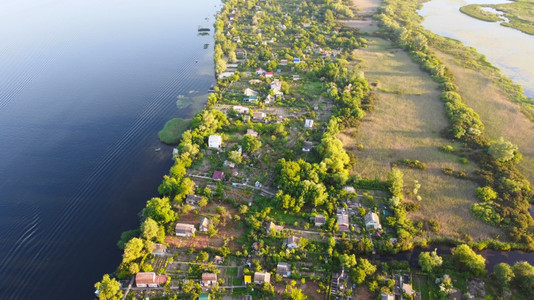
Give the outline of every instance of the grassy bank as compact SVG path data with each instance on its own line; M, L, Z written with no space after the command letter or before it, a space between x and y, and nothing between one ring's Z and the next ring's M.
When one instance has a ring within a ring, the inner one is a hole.
M483 239L499 233L498 230L474 218L470 212L470 206L477 201L472 194L476 186L473 182L445 175L440 169L445 168L472 172L475 164L460 164L458 156L440 151L439 147L452 142L441 137L440 133L448 124L444 111L443 103L439 99L439 85L420 69L402 49L392 47L390 42L377 38L369 38L367 48L356 50L354 54L362 61L359 66L365 73L369 81L378 83L378 98L373 111L364 118L358 130L351 128L341 132L340 137L346 147L358 157L358 162L353 171L365 178L379 178L384 181L392 163L402 159L418 160L428 165L426 170L403 169L407 185L412 185L415 179L420 183L421 209L409 214L410 218L417 221L433 219L441 224L439 235L457 237L465 233L469 234L475 239ZM452 144L457 148L461 148L459 144Z
M504 20L496 14L482 10L483 7L493 8L503 12L505 17L510 21L508 22L502 22L501 25L519 30L527 34L534 35L534 0L518 0L513 2L494 5L483 5L475 4L464 6L460 8L461 12L475 18L485 21L494 22Z
M182 135L187 129L191 124L190 120L186 120L179 118L173 118L167 122L162 130L158 134L160 141L166 144L177 144Z
M460 11L465 14L477 19L485 21L492 22L502 21L503 19L496 14L482 9L482 6L476 4L472 4L470 5L464 6L460 8Z

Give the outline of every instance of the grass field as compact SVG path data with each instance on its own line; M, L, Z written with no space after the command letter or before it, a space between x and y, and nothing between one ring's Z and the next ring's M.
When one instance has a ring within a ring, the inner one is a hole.
M534 123L527 118L521 111L519 105L508 100L505 94L485 75L479 72L464 68L458 65L453 56L434 50L438 56L452 71L456 79L456 83L460 89L460 93L468 105L474 109L480 116L486 128L485 132L492 139L497 139L501 136L519 146L519 150L523 155L523 160L518 164L518 168L529 180L533 185L534 181L534 137Z
M472 193L476 186L471 182L444 175L441 171L442 167L471 171L476 167L471 164L463 165L458 162L459 157L441 152L437 147L447 144L458 146L440 137L440 131L448 125L444 112L443 104L439 99L438 85L412 61L405 52L397 49L389 49L389 42L371 37L368 48L357 50L356 55L362 60L361 65L370 82L378 82L379 97L375 110L363 119L357 133L352 128L339 135L348 149L358 157L358 163L353 171L364 177L385 179L391 163L400 159L419 160L427 165L428 169L424 171L403 168L406 186L411 188L415 179L421 184L422 209L409 215L413 219L431 218L439 221L441 225L440 235L451 236L466 233L476 239L487 237L498 230L474 218L468 209L476 201ZM363 150L357 150L358 143L363 146Z
M162 130L158 134L160 141L166 144L177 144L180 139L184 131L188 128L190 124L190 120L186 120L179 118L173 118L167 122Z

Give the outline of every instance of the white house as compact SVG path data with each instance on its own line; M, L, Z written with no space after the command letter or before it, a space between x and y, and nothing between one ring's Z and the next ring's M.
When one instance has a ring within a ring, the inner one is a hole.
M211 148L220 149L222 144L222 139L220 135L210 135L208 141L208 147Z
M313 146L313 143L308 141L307 141L303 143L302 150L304 152L310 152Z
M246 88L244 92L244 95L247 96L257 96L258 94L258 92L253 90L249 88Z
M299 248L298 242L299 240L299 238L295 236L291 236L286 239L287 246L286 244L287 248L291 249L295 249Z
M304 127L309 129L313 128L314 121L310 119L306 119L305 122Z
M258 132L254 131L256 130L251 129L247 129L247 131L246 135L250 135L251 136L256 137L258 136Z
M273 90L276 96L282 96L283 94L283 92L281 92L282 84L281 80L275 79L270 85L271 90Z
M199 231L202 232L206 232L208 231L208 227L210 223L209 219L205 217L201 220L199 227Z
M347 214L343 213L339 214L337 214L338 222L338 227L339 231L343 231L347 232L350 231L349 222L349 218Z
M269 283L270 283L270 277L271 277L270 273L266 272L265 273L261 272L255 272L254 277L254 282L258 284Z
M167 246L162 244L156 243L153 244L153 249L152 254L155 255L160 256L164 256L166 252Z
M201 281L201 285L205 287L211 288L217 284L217 274L213 273L202 273Z
M176 236L189 237L193 236L196 230L194 225L189 224L177 223L175 228L175 232Z
M373 212L370 212L366 214L364 218L366 229L372 228L378 230L382 229L379 219L378 215L377 214Z
M291 275L291 265L287 263L283 262L279 262L277 265L277 274L287 278L288 277Z
M155 272L139 272L138 274L137 272L135 279L136 283L136 287L157 287L161 284L163 284L167 281L168 277L169 276L163 275L156 275Z
M249 112L249 108L244 106L233 106L233 110L237 112L239 114L244 114Z

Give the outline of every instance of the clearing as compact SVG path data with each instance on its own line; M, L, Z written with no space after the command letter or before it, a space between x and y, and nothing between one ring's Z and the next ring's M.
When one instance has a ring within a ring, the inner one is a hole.
M391 163L400 159L418 160L428 165L425 171L403 168L405 186L411 190L415 179L422 185L419 194L422 198L420 210L410 213L410 218L417 220L432 218L441 224L440 235L455 236L465 233L470 235L475 239L487 238L494 234L499 234L499 230L484 223L473 217L469 208L476 200L473 195L476 185L472 182L451 177L443 174L440 168L449 168L471 172L476 168L472 163L460 164L457 156L442 152L437 148L448 143L459 149L458 145L440 137L440 131L448 125L444 110L443 104L439 99L438 85L412 61L406 53L398 49L392 49L389 42L376 38L370 38L368 48L356 50L356 55L361 61L360 66L371 83L377 83L379 99L375 102L375 110L367 115L362 121L358 129L348 129L339 135L347 149L358 157L358 162L353 172L370 179L377 178L385 180Z
M482 121L485 125L485 132L492 140L496 140L501 136L506 139L517 145L523 156L523 160L517 165L519 170L527 177L531 184L534 184L534 138L524 138L527 137L534 137L534 123L527 118L521 111L519 105L510 101L507 97L497 85L493 83L492 78L483 73L460 66L452 55L446 54L435 49L433 49L437 56L442 60L455 76L455 82L459 87L461 96L465 99L466 103L478 113Z

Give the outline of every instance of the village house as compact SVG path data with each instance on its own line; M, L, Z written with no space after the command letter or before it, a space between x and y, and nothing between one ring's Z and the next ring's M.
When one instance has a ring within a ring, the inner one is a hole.
M272 78L274 74L273 72L265 72L264 74L266 78Z
M313 128L314 121L310 119L305 119L305 122L304 127L308 129L309 129Z
M299 64L301 62L300 59L301 58L294 58L293 61L294 64Z
M286 247L290 249L295 249L299 248L298 241L299 241L299 237L293 236L291 236L287 238L286 243Z
M256 75L261 75L265 74L265 70L260 67L261 68L256 69Z
M271 90L273 90L276 96L283 96L283 92L281 92L282 84L281 80L275 79L270 85Z
M274 102L275 98L273 95L267 95L265 98L264 103L266 104L270 104Z
M218 75L218 76L219 79L223 79L228 78L236 74L232 71L226 71L228 72L224 72Z
M207 217L203 217L200 223L199 227L199 231L202 232L206 232L208 231L208 227L210 223L209 219Z
M224 257L219 256L215 256L214 261L215 264L220 265L224 263Z
M277 274L282 276L283 277L287 278L288 277L291 275L291 265L287 263L283 262L279 262L277 265Z
M283 66L287 66L288 64L288 60L287 59L284 59L280 60L280 65Z
M343 213L339 214L337 214L337 219L338 227L339 231L343 231L348 232L350 231L349 222L349 217L347 214Z
M302 150L304 152L310 152L313 146L313 143L308 141L307 141L303 143Z
M271 274L267 272L255 272L254 275L254 282L258 284L269 283L270 283L270 280Z
M283 226L277 225L275 223L271 222L269 222L266 229L267 230L267 234L278 232L283 230Z
M317 227L322 226L326 223L326 219L324 215L320 214L319 214L314 217L315 226Z
M258 94L259 93L249 88L246 88L244 92L244 95L247 96L257 96Z
M155 255L159 256L163 256L166 254L167 246L162 244L156 243L153 244L153 249L152 254Z
M210 135L208 139L208 146L209 148L220 149L222 144L222 139L220 135Z
M258 101L259 97L256 95L252 95L254 96L245 96L243 99L243 101L251 103L256 103Z
M236 113L240 114L244 114L249 112L249 108L248 107L240 106L233 106L233 108L232 108Z
M224 173L221 171L214 171L213 176L212 174L212 179L216 181L222 181L224 177Z
M223 167L227 167L231 169L234 169L236 167L235 163L227 160L226 159L223 163Z
M196 230L194 225L181 223L177 223L175 227L175 232L176 236L187 237L192 237L195 233Z
M301 79L299 75L293 75L292 77L294 82L295 81L301 80Z
M253 115L253 120L260 121L261 121L266 117L266 113L262 112L254 112Z
M254 131L256 130L251 129L247 129L246 135L250 135L251 136L256 137L258 136L258 132Z
M373 212L370 212L365 215L364 220L366 229L372 228L376 230L378 230L382 229L382 227L380 223L379 218L377 214Z
M346 191L344 192L351 193L356 193L356 191L354 187L350 186L345 186L343 189Z
M191 194L189 195L187 195L185 202L190 205L194 206L198 206L199 203L202 198L202 197L197 195Z
M135 277L136 287L145 287L143 288L150 287L157 287L161 284L165 284L168 279L168 276L164 275L158 275L157 276L155 272L138 272Z
M214 287L217 283L217 274L213 273L202 273L201 281L201 285L204 287L210 288Z
M393 294L385 293L381 293L381 300L395 300L395 296Z

